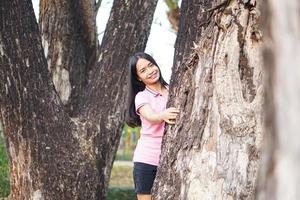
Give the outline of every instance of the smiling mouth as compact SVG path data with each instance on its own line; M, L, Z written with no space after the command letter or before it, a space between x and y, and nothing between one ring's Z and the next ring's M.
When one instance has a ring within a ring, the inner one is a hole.
M153 73L150 77L149 75L149 79L152 79L156 77L157 76L157 72Z

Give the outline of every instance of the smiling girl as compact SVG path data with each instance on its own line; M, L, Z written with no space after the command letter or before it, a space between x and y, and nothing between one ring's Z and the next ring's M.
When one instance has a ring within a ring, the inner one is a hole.
M136 147L133 158L134 166L133 173L135 188L137 194L138 200L151 200L151 190L156 175L157 167L159 163L159 158L161 151L162 138L164 131L165 121L169 124L175 124L175 120L180 110L174 107L166 108L166 106L168 95L168 85L161 75L161 72L156 62L150 55L140 52L129 58L129 88L128 101L127 124L131 126L141 126L141 134Z

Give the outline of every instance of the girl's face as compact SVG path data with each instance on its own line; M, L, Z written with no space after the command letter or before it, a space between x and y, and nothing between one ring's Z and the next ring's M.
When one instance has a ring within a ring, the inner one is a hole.
M146 85L153 84L157 82L159 80L160 76L159 68L155 65L149 61L145 59L141 58L137 61L136 67L137 75L138 75L138 79L144 83Z

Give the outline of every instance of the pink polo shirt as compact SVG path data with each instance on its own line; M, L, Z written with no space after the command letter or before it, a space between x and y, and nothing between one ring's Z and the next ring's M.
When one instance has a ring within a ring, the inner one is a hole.
M140 130L141 135L137 143L133 158L133 162L140 162L144 163L158 166L160 153L161 153L161 148L162 138L164 131L165 122L158 124L154 124L150 122L141 116L140 115L141 121L141 132ZM146 87L145 89L137 94L135 98L135 105L137 114L139 114L138 109L144 105L148 103L155 112L161 112L166 109L167 97L164 96Z

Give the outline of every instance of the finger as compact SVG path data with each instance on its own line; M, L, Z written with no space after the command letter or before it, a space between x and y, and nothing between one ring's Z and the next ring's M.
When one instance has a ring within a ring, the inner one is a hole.
M179 108L175 107L169 107L176 110L181 110Z
M169 115L168 118L171 119L176 119L177 115L178 114L174 115Z
M181 112L178 110L173 110L169 112L174 113L180 114L179 113Z
M175 125L175 121L167 120L166 122L169 124L173 125L174 123Z
M179 112L170 112L169 111L168 116L171 115L169 116L173 115L177 115L175 116L179 115Z
M169 107L169 109L178 109L175 107Z
M169 107L168 110L171 111L178 111L180 110L174 107Z

